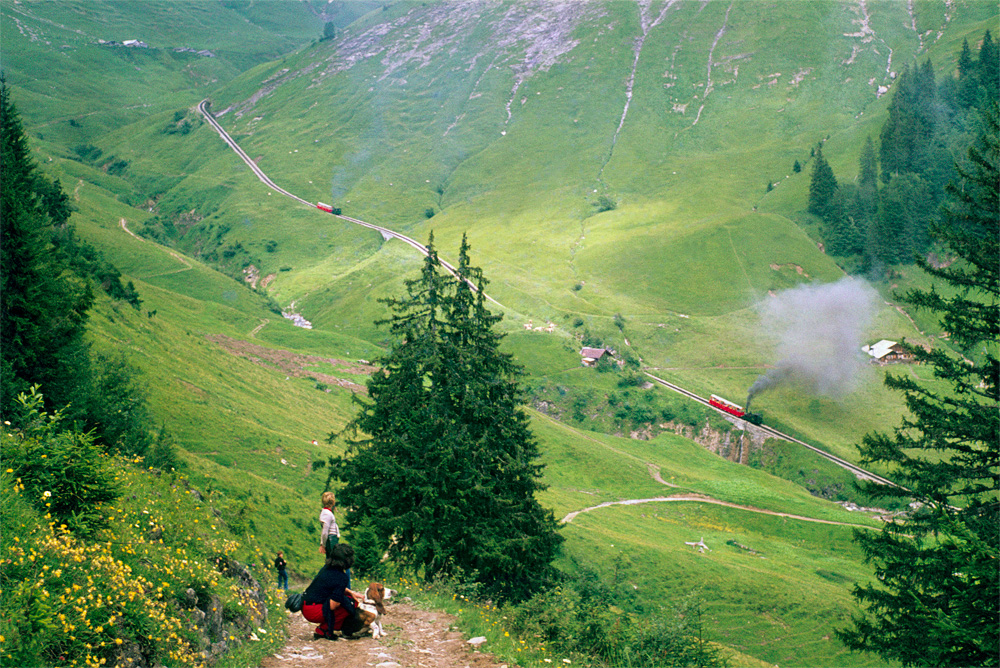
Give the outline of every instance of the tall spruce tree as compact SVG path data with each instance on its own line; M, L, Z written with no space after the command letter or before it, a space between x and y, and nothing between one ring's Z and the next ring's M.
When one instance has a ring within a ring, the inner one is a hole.
M406 297L384 300L393 315L385 322L396 339L382 360L382 372L373 374L368 384L368 399L358 400L360 411L347 430L351 436L344 458L331 458L331 477L344 483L339 495L348 512L348 522L365 535L365 543L387 551L394 562L422 570L427 576L447 575L478 581L486 594L501 599L523 599L552 579L551 563L561 542L552 512L541 508L534 495L543 489L537 447L524 412L519 366L498 348L503 335L493 329L503 316L492 314L485 308L482 272L469 264L469 246L463 238L456 278L442 271L432 237L420 279L408 281Z
M905 520L889 522L881 532L855 532L855 540L875 568L876 582L853 589L864 610L851 627L837 633L850 648L874 653L907 666L996 666L1000 657L1000 580L1000 366L997 355L1000 336L1000 238L998 107L995 101L985 114L985 129L969 153L969 168L959 169L960 185L950 185L945 220L934 228L934 236L957 260L943 269L920 260L919 264L927 273L949 285L949 291L913 290L905 295L908 302L939 314L958 351L907 346L919 361L932 366L936 376L952 386L948 392L928 388L909 375L887 377L886 385L903 393L910 414L893 435L866 435L860 448L864 462L891 464L902 487L861 485L873 497L913 498L919 505Z
M809 189L807 210L829 222L835 205L838 184L831 168L823 156L822 149L818 148L815 153L815 157Z
M83 338L87 311L94 300L89 282L74 274L61 256L53 251L51 240L53 225L65 223L68 216L68 201L56 185L40 173L31 157L26 135L5 81L0 79L0 213L0 343L0 413L10 415L17 394L36 382L42 385L46 401L52 406L62 406L72 400L89 367L88 350Z
M996 100L1000 95L1000 49L994 41L988 29L984 35L977 62L978 80L984 91L985 99L980 103L984 106L991 100Z

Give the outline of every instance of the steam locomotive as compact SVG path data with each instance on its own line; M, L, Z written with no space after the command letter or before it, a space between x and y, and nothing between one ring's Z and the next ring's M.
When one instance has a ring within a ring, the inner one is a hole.
M758 412L751 412L747 411L742 407L719 396L712 394L708 402L711 406L756 425L762 424L762 414Z
M341 211L340 207L336 207L326 204L322 202L316 202L316 208L327 212L336 215L340 215Z

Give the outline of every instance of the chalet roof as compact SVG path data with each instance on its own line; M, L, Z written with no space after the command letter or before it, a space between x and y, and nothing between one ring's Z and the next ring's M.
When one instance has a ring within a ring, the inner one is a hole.
M599 359L610 352L607 348L593 348L583 347L580 352L581 356L585 358L595 359Z
M893 351L893 347L897 346L897 342L886 340L882 340L863 349L868 353L868 354L876 359L881 359Z

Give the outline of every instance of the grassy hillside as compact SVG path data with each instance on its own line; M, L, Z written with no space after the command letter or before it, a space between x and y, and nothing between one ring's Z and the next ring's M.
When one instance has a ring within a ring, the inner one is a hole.
M352 399L386 340L378 298L399 293L420 264L412 248L269 192L193 109L208 97L220 121L276 183L311 201L333 202L349 214L425 240L432 229L443 258L455 258L463 232L505 312L506 347L527 368L529 386L606 406L619 378L580 368L578 346L584 332L633 355L657 375L704 395L717 392L740 402L754 379L776 360L754 305L785 288L840 279L844 272L818 248L805 212L810 150L820 142L839 179L853 179L861 145L881 129L888 98L877 94L905 64L930 57L939 73L951 71L963 37L978 38L998 17L993 3L687 2L458 5L453 3L142 3L53 2L1 2L2 64L40 162L71 194L79 235L101 249L140 290L142 310L103 301L89 319L94 349L125 354L141 369L155 417L179 440L192 485L208 491L270 550L284 549L292 572L307 575L318 567L316 516L326 474L310 466L340 449L324 441L353 415ZM753 512L763 510L849 524L875 524L766 473L726 462L683 438L664 434L649 442L616 437L611 419L558 420L531 413L547 469L544 502L560 517L609 502L695 494L741 507L686 501L607 506L579 514L566 525L566 569L578 562L624 565L645 604L693 593L702 596L710 638L760 660L783 665L872 665L830 639L853 610L848 587L871 576L850 540L850 527ZM850 460L863 433L896 425L904 408L873 370L852 394L835 400L787 386L759 398L768 420ZM889 284L877 286L885 301L865 337L929 341L941 332L934 322L898 311ZM102 46L96 40L148 41L149 50ZM314 329L295 328L279 310L301 312ZM339 26L336 40L316 42L327 19ZM523 330L527 322L556 324L552 333ZM684 544L702 538L712 550L703 554ZM904 268L902 287L925 279ZM172 49L211 49L214 59ZM904 371L931 382L920 367Z

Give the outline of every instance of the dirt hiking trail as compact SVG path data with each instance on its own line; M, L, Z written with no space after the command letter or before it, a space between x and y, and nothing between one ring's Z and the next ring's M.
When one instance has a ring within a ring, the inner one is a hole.
M261 668L360 668L368 666L379 668L506 668L508 664L499 662L491 655L475 651L454 627L454 617L445 613L418 608L409 600L405 598L387 604L388 614L381 620L387 636L375 641L369 634L357 640L337 640L313 639L314 624L306 621L300 613L289 614L289 638L284 648L262 661Z

